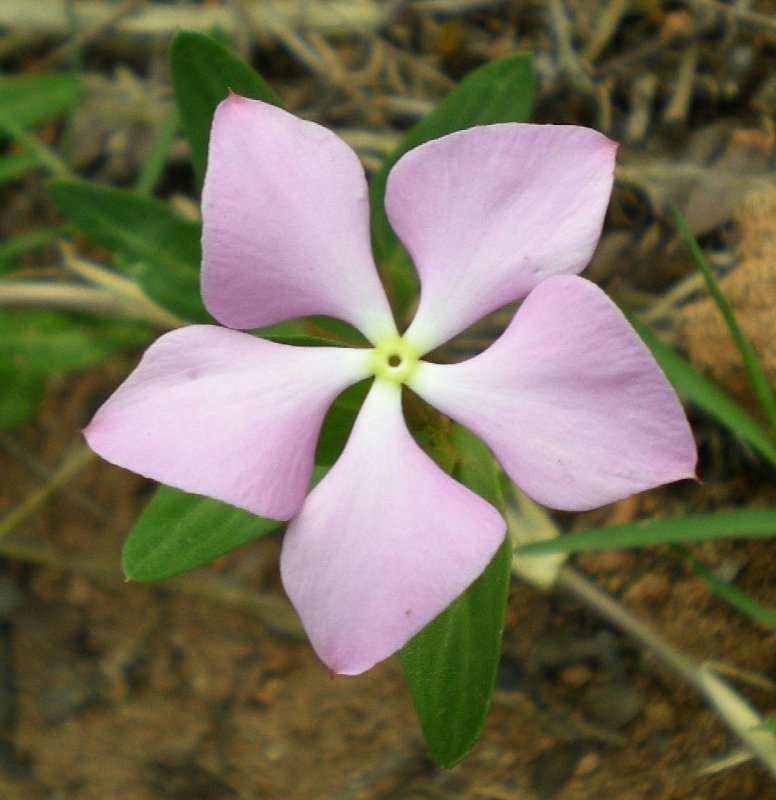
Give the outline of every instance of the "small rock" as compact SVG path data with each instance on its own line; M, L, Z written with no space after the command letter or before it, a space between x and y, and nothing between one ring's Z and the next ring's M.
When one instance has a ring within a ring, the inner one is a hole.
M583 694L582 701L582 708L586 716L592 721L610 730L619 730L635 719L643 710L645 701L641 693L633 687L617 683L607 683L588 687Z
M532 772L532 786L537 795L543 798L549 798L560 792L574 775L579 757L578 749L575 745L565 743L558 745L543 753L536 759Z
M504 689L513 691L524 685L526 677L525 667L516 660L512 658L507 654L503 654L500 660L496 680L496 687L500 689Z
M575 774L580 777L583 777L591 774L599 768L601 761L600 756L593 751L582 756L576 765Z
M286 748L284 744L280 742L271 742L265 747L264 752L265 757L270 761L278 761L283 758L286 752Z
M578 689L589 683L593 676L593 671L586 664L572 664L562 669L560 673L560 679L566 685Z
M651 732L663 732L672 730L675 726L676 719L674 710L668 702L660 701L648 704L644 710L644 717Z
M635 581L625 592L623 599L626 603L639 603L660 604L665 602L669 599L671 589L669 581L662 575L655 573L648 573Z
M86 606L92 601L94 594L92 582L82 576L76 575L71 578L68 585L65 590L65 598L68 603L81 608Z

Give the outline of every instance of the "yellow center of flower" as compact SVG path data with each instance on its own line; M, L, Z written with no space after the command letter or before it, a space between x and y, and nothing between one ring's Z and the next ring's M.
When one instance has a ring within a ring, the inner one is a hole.
M397 335L379 342L375 347L372 354L372 366L375 376L400 384L406 382L412 375L418 362L418 356L415 350L405 340Z

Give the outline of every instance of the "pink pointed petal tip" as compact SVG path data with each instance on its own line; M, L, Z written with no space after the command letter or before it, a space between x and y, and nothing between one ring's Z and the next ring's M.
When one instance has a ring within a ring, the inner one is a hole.
M407 431L401 413L400 389L377 379L366 400L342 456L307 499L299 515L288 525L281 556L281 572L284 585L321 660L336 674L359 674L394 653L461 594L486 566L505 537L505 524L496 509L444 473L422 452Z
M272 105L232 94L217 107L212 126L207 169L203 190L203 257L202 288L205 305L218 321L232 328L255 328L306 315L328 315L349 321L371 339L395 332L392 315L371 255L367 185L363 169L355 153L333 133L314 123L304 121Z
M146 476L189 492L206 495L269 518L286 520L300 509L309 482L318 433L329 404L343 388L367 376L369 351L328 348L302 348L271 343L240 332L205 325L186 327L164 335L150 347L135 370L98 411L83 435L92 449L108 461Z
M587 510L671 481L693 477L697 456L692 434L678 398L648 350L616 306L594 284L575 276L556 276L542 283L528 296L505 333L486 352L454 366L421 363L410 384L419 395L473 431L487 443L513 481L532 498L545 505L564 510Z
M612 187L616 144L598 132L582 127L505 123L472 128L423 144L400 158L388 177L385 204L390 223L412 257L421 279L421 301L408 335L427 352L497 308L521 298L545 278L558 273L578 273L588 264L599 238Z

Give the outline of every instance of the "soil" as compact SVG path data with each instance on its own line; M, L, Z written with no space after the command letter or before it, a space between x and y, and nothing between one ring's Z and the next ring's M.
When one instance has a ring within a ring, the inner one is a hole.
M740 746L697 692L575 599L512 582L498 687L482 737L467 758L453 770L439 770L428 760L397 660L391 659L358 678L331 678L313 654L280 588L277 567L279 536L253 543L186 578L152 586L124 583L119 570L121 542L152 488L147 482L96 460L40 503L5 543L0 564L0 797L10 800L275 800L419 800L430 797L481 800L643 800L770 800L776 788L763 766L738 755ZM773 208L774 147L776 21L768 2L730 4L724 16L713 2L630 4L603 37L601 20L617 3L472 2L470 11L445 12L454 3L407 3L374 30L269 33L228 31L294 110L339 128L372 129L390 145L415 112L393 110L385 98L406 96L429 104L471 67L520 48L534 51L538 78L537 120L592 125L623 141L619 180L602 245L588 273L619 299L647 312L669 340L686 347L695 364L753 407L709 307L665 215L668 204L677 202L723 273L768 369L776 363L766 302L776 287L773 262L762 255L772 245L773 215L750 225L746 208ZM761 684L736 683L763 713L775 708L776 632L753 622L711 594L703 581L666 548L578 555L575 566L695 659L719 660L757 673ZM142 161L146 139L129 125L131 103L170 102L163 55L168 32L152 30L139 42L117 24L92 31L83 48L91 96L122 96L127 118L103 119L80 146L82 174L122 185ZM0 436L0 519L43 486L79 441L79 431L138 356L131 354L78 376L53 376L36 418ZM699 482L650 492L597 511L560 519L565 531L656 516L776 503L772 474L755 455L701 413L691 412L701 456ZM692 552L767 606L776 608L776 561L771 541L704 544ZM30 178L2 192L0 231L10 237L54 218L39 181ZM5 69L22 71L61 65L61 38L32 33L24 50L3 49ZM193 182L181 144L174 146L159 193L190 209ZM33 256L30 266L56 258L54 251ZM169 4L137 3L143 13ZM568 43L556 8L567 14ZM59 128L42 133L56 146ZM180 25L185 28L191 11L180 8ZM9 36L16 31L13 20L1 20Z

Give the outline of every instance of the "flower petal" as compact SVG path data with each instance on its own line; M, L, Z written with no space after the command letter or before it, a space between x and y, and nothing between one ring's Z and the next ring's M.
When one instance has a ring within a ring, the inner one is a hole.
M84 434L90 447L108 461L188 492L206 495L273 519L288 519L301 507L310 477L318 433L327 408L341 390L369 374L369 350L295 347L273 343L236 331L203 325L178 329L161 337L150 347L135 370L98 411Z
M333 133L314 123L303 121L272 105L232 94L219 105L214 115L202 201L203 217L203 252L202 293L207 310L224 325L236 328L261 327L296 317L316 314L332 316L349 321L371 339L396 332L389 305L375 268L370 245L367 185L363 169L355 153Z
M359 674L396 651L462 593L487 565L504 538L505 522L491 505L444 473L413 441L402 418L400 387L377 379L367 397L342 456L308 498L299 514L288 526L281 556L281 572L285 588L320 658L337 674Z
M697 456L692 435L678 398L647 349L617 308L596 285L576 276L556 276L539 285L526 299L502 337L483 353L465 362L451 365L420 363L410 382L412 390L478 435L486 442L514 482L535 500L547 506L568 510L581 510L599 506L664 483L693 476Z
M595 131L580 127L507 123L471 128L424 144L401 157L388 176L385 203L390 222L411 255L421 279L422 292L417 315L406 335L426 353L497 308L523 297L542 280L556 273L579 273L589 262L598 241L612 186L616 144Z

